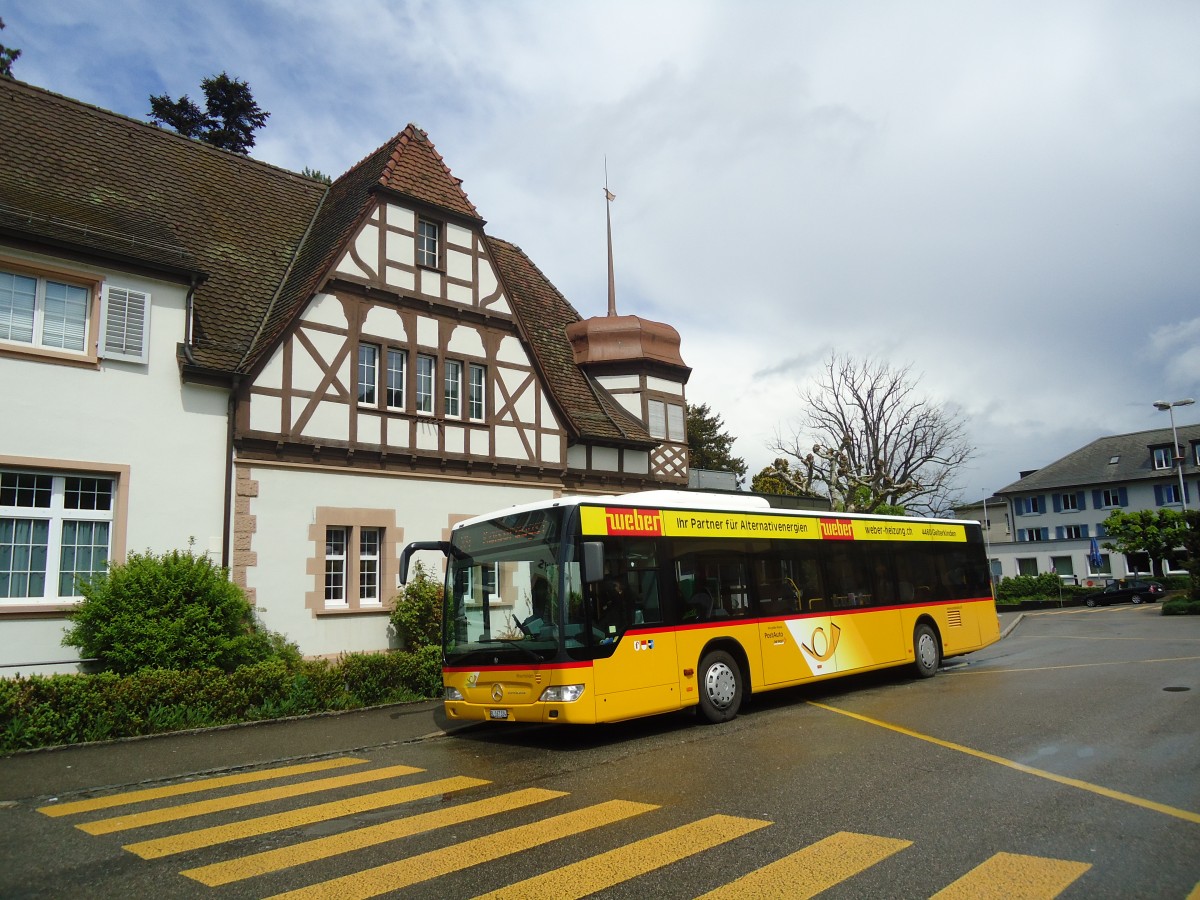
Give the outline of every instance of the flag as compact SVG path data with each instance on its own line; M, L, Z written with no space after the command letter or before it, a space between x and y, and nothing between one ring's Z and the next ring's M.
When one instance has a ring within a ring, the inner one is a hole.
M1102 560L1097 540L1093 537L1090 542L1090 547L1088 557L1089 562L1094 570L1098 570L1102 564Z
M606 200L611 202L615 200L615 195L605 187Z

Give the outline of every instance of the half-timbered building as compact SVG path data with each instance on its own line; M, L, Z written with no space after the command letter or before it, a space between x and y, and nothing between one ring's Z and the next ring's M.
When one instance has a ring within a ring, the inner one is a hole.
M0 673L73 668L73 658L59 645L66 612L78 601L78 581L133 549L194 549L220 559L249 594L267 627L286 634L309 656L387 648L387 614L397 588L399 550L408 540L441 538L456 521L488 510L568 493L606 492L688 484L684 405L688 374L675 329L631 315L584 318L517 245L487 235L485 222L424 131L409 124L329 186L9 79L0 83L0 364Z

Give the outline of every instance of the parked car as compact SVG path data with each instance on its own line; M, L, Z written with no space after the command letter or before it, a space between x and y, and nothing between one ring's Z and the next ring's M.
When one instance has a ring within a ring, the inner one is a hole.
M1100 592L1088 595L1083 599L1088 607L1095 607L1128 600L1135 604L1146 602L1155 602L1165 590L1162 584L1154 581L1136 580L1112 581Z

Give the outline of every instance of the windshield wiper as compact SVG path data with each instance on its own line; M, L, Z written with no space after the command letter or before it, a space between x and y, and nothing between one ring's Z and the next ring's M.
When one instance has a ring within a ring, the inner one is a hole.
M535 661L539 663L545 662L545 658L530 648L522 645L522 642L498 638L481 643L498 644L503 644L526 654Z

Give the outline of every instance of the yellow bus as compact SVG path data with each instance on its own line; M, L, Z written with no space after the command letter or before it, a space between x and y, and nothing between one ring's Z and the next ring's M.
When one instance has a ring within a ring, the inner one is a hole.
M710 723L731 720L750 694L887 667L910 665L918 677L934 676L944 659L979 649L999 639L999 628L980 525L965 521L774 509L761 497L650 490L617 496L564 498L516 507L458 523L448 541L412 543L402 552L402 581L415 551L440 550L448 558L443 614L444 702L450 720L559 723L613 722L693 707Z

